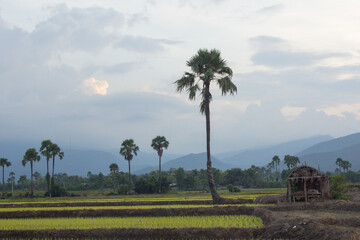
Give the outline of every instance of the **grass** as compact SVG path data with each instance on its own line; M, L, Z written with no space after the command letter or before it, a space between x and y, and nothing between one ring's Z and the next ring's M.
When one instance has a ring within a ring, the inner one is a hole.
M164 209L187 208L207 208L216 206L216 207L239 206L253 206L251 207L260 206L272 206L275 204L228 204L226 205L144 205L122 206L87 206L65 207L22 207L0 208L0 212L4 212L25 211L52 211L75 210L91 210L120 209Z
M100 228L104 229L115 228L214 228L218 227L229 228L258 228L263 226L261 218L253 216L239 215L235 216L231 215L232 216L185 216L163 217L109 217L87 218L53 218L31 219L0 219L0 230L45 230L52 229L56 230L75 229L96 229Z

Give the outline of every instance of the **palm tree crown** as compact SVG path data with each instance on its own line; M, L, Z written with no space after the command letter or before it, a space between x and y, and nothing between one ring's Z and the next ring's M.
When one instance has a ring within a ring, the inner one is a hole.
M116 163L112 163L109 167L111 173L114 174L119 171L119 168L117 164Z
M232 95L237 92L237 87L231 80L233 73L231 69L227 65L225 60L221 58L221 52L215 49L209 50L205 49L201 49L187 62L187 66L193 71L191 72L185 72L184 76L180 79L174 82L177 84L177 91L181 92L185 90L189 95L189 100L195 100L197 92L200 92L202 99L200 106L200 111L203 115L205 112L205 103L206 99L205 95L206 93L205 88L209 86L212 81L215 81L218 85L223 95L229 94ZM208 101L212 101L212 96L210 93Z
M130 161L132 160L134 155L137 156L137 152L139 151L139 147L134 143L133 139L125 139L121 145L120 153L123 157L124 155L125 160Z

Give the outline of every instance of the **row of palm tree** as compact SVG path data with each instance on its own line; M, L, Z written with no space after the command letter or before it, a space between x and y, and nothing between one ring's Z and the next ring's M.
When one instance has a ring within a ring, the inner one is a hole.
M47 163L47 172L46 176L47 184L47 189L49 193L49 194L51 198L51 193L54 191L55 179L54 180L55 158L57 156L59 156L60 160L64 158L64 152L62 152L60 148L57 144L53 143L49 140L44 140L41 144L40 150L39 150L41 154L45 157L46 157ZM35 148L29 148L25 153L25 154L22 161L22 165L25 167L27 163L30 163L31 177L31 181L30 196L32 197L34 193L33 179L34 175L33 172L33 168L34 162L38 162L41 158L39 154L36 150ZM50 182L49 165L49 161L52 157L53 162L52 175L51 180ZM51 186L50 184L51 181Z
M131 168L130 161L133 159L134 155L137 156L137 152L139 151L139 147L135 144L133 139L127 139L122 142L120 150L120 153L128 163L129 174L128 175L129 183L128 188L129 186L128 193L132 192L131 191ZM164 136L158 136L153 139L152 140L151 147L156 151L159 157L159 170L158 177L159 189L159 193L161 193L161 158L163 154L163 150L168 148L169 144L169 143ZM119 171L119 167L116 163L112 163L109 167L111 171L115 178L115 176L116 172ZM114 183L114 192L116 187Z

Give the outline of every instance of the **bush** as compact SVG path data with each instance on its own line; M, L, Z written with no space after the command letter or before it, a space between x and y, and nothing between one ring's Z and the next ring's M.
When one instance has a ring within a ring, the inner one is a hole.
M12 193L8 193L7 196L7 197L11 198L9 197L12 197Z
M345 184L344 186L345 176L339 175L339 174L332 177L331 176L331 181L330 188L332 196L335 199L344 199L344 194L346 191Z
M121 184L118 188L118 194L127 194L128 192L128 185L126 184Z
M234 186L231 184L230 183L227 187L227 188L229 191L230 192L241 192L240 188L236 187L238 186Z
M64 197L69 195L67 191L66 190L66 189L59 187L61 186L55 185L53 189L54 190L47 191L44 196L49 197L50 195L50 191L51 193L51 197Z

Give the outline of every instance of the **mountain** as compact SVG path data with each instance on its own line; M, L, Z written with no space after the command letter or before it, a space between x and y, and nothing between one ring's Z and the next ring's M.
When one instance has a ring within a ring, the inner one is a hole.
M196 169L206 169L206 154L205 152L203 153L193 154L189 154L179 158L174 159L163 164L162 165L162 170L167 171L171 169L172 168L184 168L185 170ZM231 166L222 162L215 157L211 155L212 165L215 169L216 168L223 170L231 168ZM158 167L152 167L148 168L145 168L139 171L136 171L136 174L144 174L158 169Z
M331 140L322 142L314 145L298 153L297 155L305 155L317 153L331 152L339 150L358 144L360 144L360 133L357 133L349 135L342 137L336 138Z
M327 135L320 135L322 136L317 136L309 138L292 141L276 145L263 148L244 151L230 157L221 160L226 164L230 164L235 167L242 168L248 168L252 165L260 166L264 166L269 163L272 159L274 155L278 155L282 161L285 154L294 155L301 151L314 145L315 144L332 139L332 137Z
M335 163L336 159L340 157L344 160L350 161L352 165L351 169L356 171L360 169L360 133L353 134L327 141L316 144L296 154L300 158L301 162L306 162L307 165L315 166L320 166L321 169L327 171L333 171L337 167Z
M319 166L322 171L334 171L338 167L335 163L336 159L340 157L344 160L349 161L352 165L351 170L357 171L360 170L360 144L355 144L355 145L338 150L334 151L326 152L314 153L306 155L298 155L302 163L306 162L307 165L312 166L316 168Z

